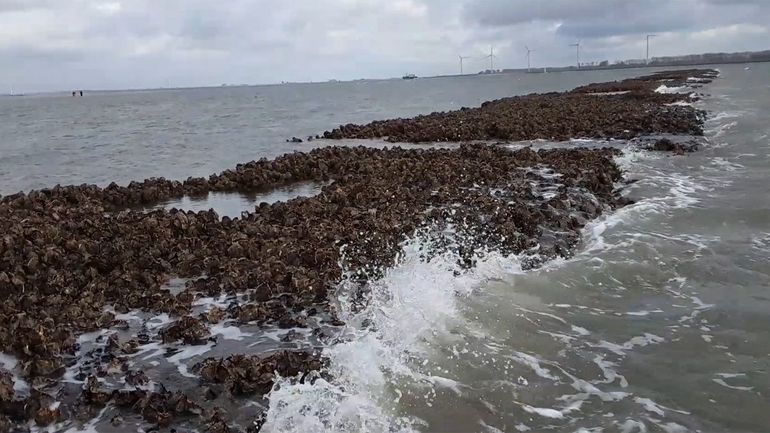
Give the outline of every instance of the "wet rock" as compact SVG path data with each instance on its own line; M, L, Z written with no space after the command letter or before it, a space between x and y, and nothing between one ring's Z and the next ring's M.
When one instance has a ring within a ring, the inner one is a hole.
M15 392L14 391L14 383L12 375L8 372L0 368L0 401L8 401L13 400Z
M206 343L210 336L208 329L200 320L190 316L185 316L176 321L159 332L164 342L182 341L187 344L197 345Z
M214 324L218 323L222 321L226 315L226 311L218 307L214 307L208 311L204 314L205 320L209 323Z
M84 402L99 406L104 406L109 402L113 394L102 390L96 377L90 375L87 379L83 387L81 396Z
M24 408L29 418L33 419L38 426L47 426L54 423L62 416L59 407L61 404L48 394L33 389L30 395L24 403Z
M126 374L125 379L127 384L133 386L141 386L146 385L149 381L149 379L144 372L140 371L131 371Z
M6 433L7 432L13 432L15 427L15 425L8 417L4 415L0 415L0 432Z
M690 153L697 151L699 147L699 143L693 140L681 141L674 141L668 138L661 138L651 143L642 145L644 146L641 147L647 150L671 152L678 154Z
M295 340L301 337L295 330L290 330L290 331L283 335L280 339L280 341L285 342L290 342Z
M210 417L206 423L206 433L234 433L235 431L229 427L225 419L225 416L219 411L215 411L215 413Z
M225 359L210 358L195 366L204 382L225 384L226 389L233 395L263 395L269 392L272 387L276 372L284 377L294 377L302 374L301 381L311 372L320 370L323 365L323 361L317 354L304 351L282 351L266 357L239 355L234 355Z

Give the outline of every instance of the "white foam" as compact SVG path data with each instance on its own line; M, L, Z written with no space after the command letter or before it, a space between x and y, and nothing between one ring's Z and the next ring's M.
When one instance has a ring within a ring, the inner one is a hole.
M422 374L426 337L447 332L450 326L458 320L458 299L466 296L485 280L485 275L499 275L507 270L521 272L518 262L493 255L479 262L474 271L457 274L456 256L447 254L425 262L422 256L422 242L418 239L405 243L399 263L386 271L383 278L369 284L370 302L361 312L354 308L355 288L344 284L340 286L339 306L340 316L348 325L340 336L345 340L323 350L323 355L329 359L329 374L335 378L333 383L320 379L313 386L294 383L289 379L280 379L268 397L270 401L264 432L312 431L317 432L350 431L384 432L413 430L418 420L397 417L393 412L393 402L398 400L399 392L395 384L403 380L422 383L431 386L438 385L461 393L461 387L452 378ZM366 328L363 323L372 324Z
M609 91L607 92L596 92L588 93L589 95L594 96L611 96L622 95L630 93L630 91Z
M555 409L547 408L543 408L533 407L526 404L521 405L522 409L529 413L537 414L543 417L556 419L560 419L564 418L564 414L560 411Z
M736 118L740 117L744 113L736 111L731 111L727 112L720 112L716 114L711 116L707 119L707 123L719 122L725 119Z
M694 105L692 102L682 101L676 101L676 102L665 104L667 106L688 106L690 107Z
M709 129L710 137L712 139L718 138L722 136L728 132L733 128L739 124L736 120L731 122L723 123L713 128Z
M67 429L64 433L99 433L96 427L97 424L101 419L109 408L108 405L101 410L97 416L87 423L80 427L76 427L74 426Z
M197 378L198 376L188 372L187 364L184 361L204 354L211 350L213 343L209 343L205 345L189 346L185 346L177 353L165 359L170 363L177 366L177 369L182 376L193 378Z
M620 430L621 433L645 433L648 431L646 425L642 422L630 419L627 419L623 424L619 424Z
M14 356L0 352L0 365L12 375L14 392L22 396L28 395L30 390L30 385L25 379L21 377L17 368L19 365L19 360Z
M463 390L464 385L454 380L439 376L429 376L429 379L432 383L441 387L453 391L456 395L461 396L463 393L462 388Z
M726 171L734 172L735 171L740 171L746 168L741 164L729 161L721 157L714 157L711 161L712 164L717 167Z
M713 378L712 381L724 387L735 390L744 391L753 391L754 387L744 386L737 386L728 384L724 379L718 378Z
M203 312L207 312L215 307L226 309L228 305L228 294L223 294L217 297L205 297L199 298L193 301L192 304L193 307L200 307Z
M556 381L558 378L552 375L550 370L541 366L541 360L534 356L525 353L519 352L514 351L511 357L517 362L530 368L540 377Z
M645 410L656 414L660 416L664 416L665 414L664 410L652 400L647 398L635 397L634 400L637 403L643 406Z
M249 337L252 337L254 334L242 331L239 327L235 326L228 326L222 323L218 323L209 327L210 335L219 335L226 340L230 340L241 341Z
M504 433L503 431L493 426L491 426L487 424L482 420L479 422L485 431L489 433Z
M673 87L669 87L665 85L661 85L654 91L662 94L670 94L687 93L692 90L686 86Z
M613 343L602 339L598 344L592 346L606 349L618 355L624 356L626 352L636 347L642 347L654 344L659 344L665 341L664 338L650 333L646 333L641 336L636 336L621 344Z
M175 320L166 313L162 313L162 314L155 316L151 318L147 321L147 328L150 330L158 329L163 327L173 322Z
M717 376L727 379L732 378L744 377L747 375L744 373L718 373Z
M608 384L612 383L619 379L619 383L622 388L628 388L628 383L625 377L619 374L615 369L617 366L617 364L613 362L605 360L603 355L597 355L593 360L596 365L601 369L604 376L605 376L605 380L600 382Z
M639 317L643 316L647 316L651 314L652 313L663 313L663 310L658 309L650 311L651 310L644 310L631 312L627 312L624 314L631 316L639 316Z
M11 371L15 369L18 363L18 359L16 357L0 352L0 364L2 364L2 367L9 371Z

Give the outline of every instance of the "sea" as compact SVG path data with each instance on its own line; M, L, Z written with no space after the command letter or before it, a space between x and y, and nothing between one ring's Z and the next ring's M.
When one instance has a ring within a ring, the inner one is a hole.
M347 324L333 344L305 341L282 343L274 331L221 327L214 331L225 344L170 351L157 345L141 352L133 362L166 377L177 375L176 387L195 389L197 381L188 368L208 356L235 353L265 353L280 347L316 346L329 359L328 374L311 385L281 378L265 399L232 400L227 410L242 428L253 413L265 412L264 432L667 432L770 432L770 64L718 65L719 78L696 91L703 94L695 106L708 112L704 144L697 153L680 156L629 148L616 160L632 183L623 192L636 202L588 223L574 257L552 261L537 269L523 270L518 257L488 254L470 272L459 272L450 252L425 263L419 252L423 241L418 234L404 243L401 261L373 283L367 308L355 308L344 283L332 297ZM152 177L179 179L216 173L242 162L330 145L394 146L385 142L306 140L338 125L456 109L511 95L567 90L583 84L621 79L653 72L660 69L468 76L440 78L135 91L87 92L81 98L65 93L0 98L0 195L70 183L121 184ZM236 215L260 202L316 194L319 185L301 185L258 196L221 195L163 203L158 206L216 210ZM48 431L131 431L148 425L112 427L109 407L93 423L53 425ZM146 317L134 311L121 318L155 328L171 320L166 316ZM607 143L577 138L569 143L534 143L543 146L599 146ZM98 341L98 333L82 336L83 351ZM215 305L223 299L203 299L198 306ZM75 387L81 386L71 373L65 377ZM0 359L7 367L15 361L3 354ZM286 142L291 136L303 139L302 143Z

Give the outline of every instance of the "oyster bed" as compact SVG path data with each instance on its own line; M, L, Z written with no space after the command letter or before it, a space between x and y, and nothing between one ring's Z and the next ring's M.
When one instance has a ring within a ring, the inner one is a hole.
M716 76L716 70L680 70L659 73L617 82L591 84L577 88L570 92L538 94L512 97L486 102L477 108L464 108L454 111L433 113L412 118L375 121L365 125L348 124L324 133L324 139L356 139L384 138L392 142L448 142L476 140L498 140L517 141L537 139L554 140L567 140L571 138L620 138L627 139L643 135L662 133L702 135L702 112L691 107L675 103L692 100L687 93L664 93L657 91L660 87L673 88L692 85L688 78L696 78L700 84L708 82Z
M336 342L336 329L342 325L329 298L343 279L358 285L365 300L366 284L396 262L403 242L418 231L430 239L425 258L452 249L466 268L487 251L521 255L529 267L558 256L568 257L579 241L580 228L597 216L627 203L616 188L623 175L613 160L618 149L510 149L482 144L465 144L456 149L379 149L364 147L327 147L244 164L208 178L191 178L183 182L154 178L124 186L67 186L16 194L0 198L0 290L7 296L0 311L0 431L45 426L61 429L91 423L107 414L116 431L147 424L159 427L195 428L218 432L260 429L264 407L243 411L242 405L271 391L276 374L311 382L323 372L322 346ZM618 112L606 118L617 107L641 106L653 122L628 131L666 133L699 133L703 115L690 106L666 106L688 95L654 93L663 79L677 85L691 77L713 77L713 71L680 71L616 83L590 85L565 94L534 95L497 101L479 108L481 119L462 111L431 116L437 123L477 122L462 138L541 138L541 130L501 134L487 128L490 117L498 124L513 122L511 115L544 117L544 112L519 111L523 107L549 109L553 98L575 98L574 109L580 111L586 97L599 109L583 113L592 136L612 136L618 131L605 125L639 121L639 112ZM324 183L319 195L261 205L237 218L221 217L213 211L137 210L169 199L218 192L264 191L305 182ZM410 125L402 135L384 134L404 141L443 141L450 134L416 135L410 133L426 127L423 120L393 122ZM384 131L380 125L355 128L359 138ZM551 129L550 138L573 133L571 125ZM245 346L242 340L257 335L271 344ZM586 93L629 91L626 94L597 97ZM551 113L551 126L571 122Z

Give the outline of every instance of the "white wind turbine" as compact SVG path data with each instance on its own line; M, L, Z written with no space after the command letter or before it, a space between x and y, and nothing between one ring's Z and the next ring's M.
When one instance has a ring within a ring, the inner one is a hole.
M531 52L535 51L533 50L531 50L525 45L527 60L527 71L530 72L531 72Z

